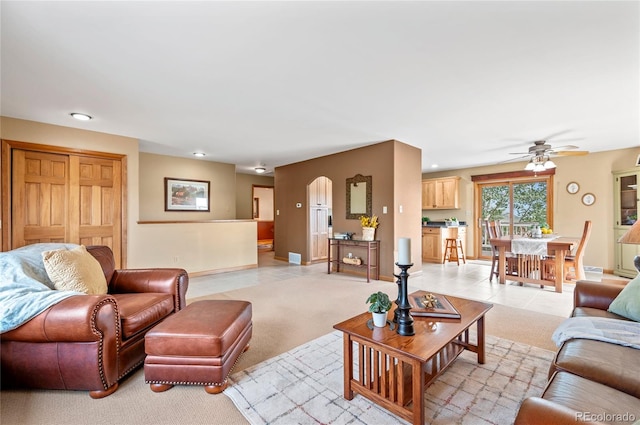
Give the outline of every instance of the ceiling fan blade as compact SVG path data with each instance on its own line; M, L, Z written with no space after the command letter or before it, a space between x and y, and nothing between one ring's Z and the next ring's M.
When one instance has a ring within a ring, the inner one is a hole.
M523 160L530 157L530 155L526 154L520 157L510 159L498 162L501 164L502 163L512 162L520 160Z
M556 138L559 136L572 132L572 130L568 129L566 130L564 130L549 134L544 138L541 140L548 140Z
M508 154L513 155L528 155L526 156L530 155L529 152L513 152Z
M554 151L571 150L578 149L578 146L572 145L565 145L563 146L554 147L550 150L556 152Z
M576 142L582 141L585 139L582 137L576 137L572 138L565 138L557 139L549 141L549 142L554 143Z
M551 152L551 154L559 156L579 156L586 155L590 152L586 151L555 151Z

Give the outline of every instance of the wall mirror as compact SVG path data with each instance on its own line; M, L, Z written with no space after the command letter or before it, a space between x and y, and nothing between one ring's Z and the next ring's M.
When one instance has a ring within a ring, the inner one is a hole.
M361 215L372 216L372 176L363 176L358 174L351 178L346 179L346 219L359 219Z

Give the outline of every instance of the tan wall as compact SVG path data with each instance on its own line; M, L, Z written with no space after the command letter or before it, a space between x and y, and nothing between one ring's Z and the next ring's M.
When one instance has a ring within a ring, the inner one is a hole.
M217 162L183 158L140 152L139 157L140 205L140 212L139 216L141 221L164 220L224 220L236 218L236 182L235 165ZM210 212L186 211L187 212L165 211L164 177L183 179L205 180L210 182Z
M421 201L421 150L412 146L401 143L396 143L394 161L395 174L394 181L394 209L396 213L394 239L396 252L394 262L397 260L397 242L400 237L411 237L411 255L414 266L408 270L410 274L422 269L421 265L422 259ZM399 211L402 206L402 212Z
M229 172L228 164L213 163L210 167L200 161L144 154L144 167L140 166L137 139L10 118L1 117L0 137L4 139L104 152L123 154L127 156L127 217L126 266L130 268L153 267L159 266L184 268L190 273L211 271L210 267L255 267L257 263L257 251L256 247L257 227L254 221L233 221L220 224L211 223L197 224L186 223L176 224L138 224L139 216L143 213L140 209L140 199L145 203L144 212L148 220L157 215L159 219L166 220L165 216L158 213L164 213L164 174L169 177L190 177L206 181L201 175L230 182L229 186L215 192L220 205L220 210L213 206L214 215L219 213L224 218L233 211L231 218L235 218L235 171ZM194 220L192 213L170 213L182 220ZM163 162L161 167L158 163L149 164L149 158ZM188 170L197 166L199 171L195 174ZM250 239L252 249L248 249L246 244ZM145 188L144 195L140 195L141 187ZM158 188L158 178L162 182ZM177 247L185 250L177 252Z
M613 171L634 168L636 159L640 153L640 148L625 149L591 153L585 156L553 157L557 166L554 178L554 231L562 235L580 237L585 220L592 220L593 224L591 236L585 252L584 265L602 267L610 272L614 267L614 243L613 230L614 222ZM423 174L423 178L428 178L455 175L461 176L461 206L460 210L423 211L423 215L429 216L433 220L443 219L450 216L454 213L458 218L469 222L467 245L469 256L475 256L474 238L479 233L473 217L474 203L473 183L470 176L501 172L522 170L527 163L521 162ZM596 202L591 206L582 205L581 198L586 191L596 195ZM580 191L573 196L566 191L566 185L573 180L580 185Z
M333 232L351 232L361 234L361 226L359 220L346 220L346 179L359 174L372 177L372 214L380 216L380 225L376 232L376 239L381 240L381 277L393 280L398 237L412 237L412 258L420 258L420 206L413 200L420 199L420 150L397 141L389 141L276 168L275 173L275 254L277 258L288 259L289 252L301 253L303 263L308 262L309 255L308 236L309 232L308 223L309 210L307 200L307 185L319 176L325 176L332 180L333 193L332 205ZM417 183L404 185L402 194L395 193L394 181L406 182L412 179ZM414 273L422 269L420 261L416 261L414 267L409 271ZM398 208L401 203L405 209L399 224ZM415 223L416 229L411 229L409 223ZM296 203L302 203L301 209L296 207ZM382 212L386 205L387 213Z
M236 197L235 201L236 209L236 219L252 219L252 189L253 185L262 186L274 186L274 176L263 176L240 173L236 173Z

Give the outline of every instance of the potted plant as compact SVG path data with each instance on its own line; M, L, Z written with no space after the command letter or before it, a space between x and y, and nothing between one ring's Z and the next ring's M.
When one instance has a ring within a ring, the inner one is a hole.
M387 315L388 311L392 308L392 304L387 294L382 292L371 293L366 302L370 304L368 311L372 313L374 326L379 327L386 327Z
M379 226L378 216L374 215L370 217L368 216L360 216L360 220L363 232L362 239L366 241L373 241L375 236L375 229Z

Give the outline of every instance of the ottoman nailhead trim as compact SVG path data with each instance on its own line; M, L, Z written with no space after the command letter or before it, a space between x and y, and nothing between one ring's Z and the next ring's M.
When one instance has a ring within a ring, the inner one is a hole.
M181 385L198 385L217 386L221 386L225 384L226 383L226 379L221 383L197 382L185 382L163 381L144 381L148 384L160 384Z
M229 376L244 353L246 351L242 351L230 369L227 375L222 382L218 383L198 382L186 382L164 381L150 381L146 380L145 383L150 384L157 384L180 385L205 385L222 386L226 383Z

